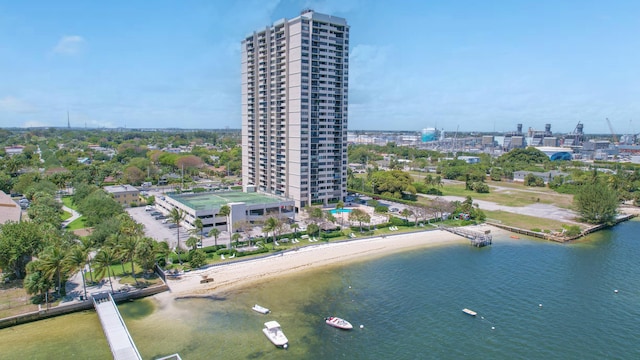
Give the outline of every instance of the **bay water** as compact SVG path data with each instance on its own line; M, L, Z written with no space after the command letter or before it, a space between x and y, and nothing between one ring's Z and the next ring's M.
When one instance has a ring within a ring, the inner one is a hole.
M630 221L592 235L578 243L561 244L529 239L510 239L508 235L494 236L493 246L478 249L468 245L454 245L423 249L352 264L344 264L282 277L240 290L198 298L174 299L166 294L118 305L143 359L150 359L178 352L184 359L567 359L640 359L640 221ZM0 359L109 359L111 355L97 317L92 310L0 330ZM290 341L288 350L276 349L261 332L264 321L278 320ZM323 321L326 316L340 316L355 325L352 331L344 331L327 326ZM271 315L261 315L250 309L256 303L272 309ZM478 312L476 318L463 314L463 307Z

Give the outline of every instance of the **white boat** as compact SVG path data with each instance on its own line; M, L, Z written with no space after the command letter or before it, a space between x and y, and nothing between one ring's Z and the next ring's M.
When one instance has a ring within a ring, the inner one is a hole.
M337 317L326 317L325 320L326 324L340 329L349 330L353 328L352 324L345 320L341 318Z
M466 308L462 309L462 311L466 314L467 314L471 316L476 316L477 314L476 312Z
M272 343L278 347L287 348L288 346L288 340L282 331L281 327L279 323L275 321L271 321L264 323L264 327L262 330L263 332Z
M251 308L255 311L263 314L267 314L271 311L269 309L261 306L257 304L256 304Z

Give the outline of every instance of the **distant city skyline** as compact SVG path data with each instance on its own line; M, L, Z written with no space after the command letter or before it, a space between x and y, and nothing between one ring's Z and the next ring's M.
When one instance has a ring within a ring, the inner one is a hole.
M610 119L616 134L640 133L640 86L639 3L632 1L502 1L402 2L351 0L296 0L249 1L129 2L32 1L0 3L0 127L66 127L69 110L71 127L112 128L240 128L240 44L248 29L261 29L282 18L292 18L305 8L346 18L355 30L351 33L349 96L349 130L415 130L431 127L450 131L512 132L518 123L541 131L548 122L555 133L570 133L579 121L584 124L585 133L610 133L606 118Z

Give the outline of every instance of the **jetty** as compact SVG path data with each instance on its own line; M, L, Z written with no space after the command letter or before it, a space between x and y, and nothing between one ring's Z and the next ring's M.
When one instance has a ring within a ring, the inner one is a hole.
M138 351L128 330L110 293L102 293L92 294L92 298L95 309L98 315L114 359L117 360L141 360L142 358Z
M447 231L466 238L470 240L472 245L476 247L481 247L493 244L492 243L492 236L489 231L482 232L462 227L456 227L440 226L440 228Z

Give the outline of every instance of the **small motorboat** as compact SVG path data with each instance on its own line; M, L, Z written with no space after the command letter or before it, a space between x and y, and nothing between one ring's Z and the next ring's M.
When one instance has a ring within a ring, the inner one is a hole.
M466 308L462 309L462 312L471 316L476 316L477 314L476 312Z
M285 348L285 350L288 346L288 340L282 331L280 324L276 321L270 321L265 323L264 322L264 327L262 330L267 337L275 346Z
M352 324L345 320L341 318L337 317L328 317L324 319L326 323L327 324L334 327L345 330L349 330L353 328Z
M270 310L267 308L261 306L257 304L256 304L251 308L255 311L263 314L267 314L270 313Z

